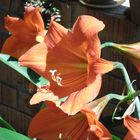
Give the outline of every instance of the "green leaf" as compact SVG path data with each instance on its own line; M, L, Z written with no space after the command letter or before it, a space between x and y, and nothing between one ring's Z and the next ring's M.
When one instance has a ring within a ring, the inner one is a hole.
M1 61L12 68L18 72L30 81L37 86L45 86L48 82L48 80L42 77L36 73L32 70L26 67L23 67L19 66L18 61L18 60L10 56L11 55L3 54L1 52L0 57L0 61Z
M5 127L10 130L15 131L16 131L9 123L0 116L0 123Z
M122 140L120 138L114 135L112 135L112 140Z
M33 140L31 139L30 138L23 135L19 133L9 130L5 128L0 127L0 140Z

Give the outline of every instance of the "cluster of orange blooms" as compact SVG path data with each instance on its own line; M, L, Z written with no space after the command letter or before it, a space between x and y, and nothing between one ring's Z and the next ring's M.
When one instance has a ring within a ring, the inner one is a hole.
M2 53L8 54L18 59L20 66L25 66L30 68L37 73L49 80L49 84L43 87L38 87L37 93L33 95L30 101L30 104L35 104L44 101L47 107L39 111L35 117L31 121L28 131L28 135L31 137L46 140L66 139L79 140L106 140L111 140L112 136L105 126L99 121L102 111L110 100L109 95L96 99L99 93L102 83L102 75L115 69L115 63L101 58L101 45L98 34L105 26L103 22L91 16L83 15L79 17L74 24L71 31L65 28L51 19L49 30L45 30L44 24L41 16L37 8L29 7L25 9L24 19L19 19L19 18L7 16L5 19L5 28L13 34L7 39L2 48ZM129 115L124 118L124 124L129 130L124 139L127 140L135 139L140 140L140 120L139 120ZM140 48L133 46L126 46L118 47L125 55L125 51L130 59L140 72L140 63L137 58L140 58ZM60 101L60 99L66 97L65 101Z

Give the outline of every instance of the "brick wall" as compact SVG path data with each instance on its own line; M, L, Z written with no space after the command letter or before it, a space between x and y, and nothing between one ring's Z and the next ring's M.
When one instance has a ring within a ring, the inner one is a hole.
M29 93L28 88L28 81L15 71L1 62L0 63L0 115L5 119L19 132L26 133L30 121L32 117L37 112L38 108L37 106L30 106L29 104L29 100L31 97L31 93ZM4 28L4 16L8 14L14 16L22 17L24 8L23 7L23 0L0 0L0 49L5 39L8 35L8 33Z

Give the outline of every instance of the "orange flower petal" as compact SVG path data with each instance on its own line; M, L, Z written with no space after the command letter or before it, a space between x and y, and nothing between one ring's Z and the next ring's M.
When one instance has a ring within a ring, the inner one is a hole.
M75 37L74 37L76 41L81 42L86 40L90 41L94 40L94 36L97 35L98 32L102 30L103 30L103 29L105 26L102 21L100 21L97 19L91 16L85 15L81 16L79 16L72 29L72 31ZM97 53L99 56L100 54L100 47L98 46L93 46L93 51Z
M7 54L8 54L16 58L18 58L23 54L30 48L34 45L35 45L35 42L27 42L19 41L17 37L13 36L12 36L8 38L5 42L2 48L1 52Z
M48 28L47 34L45 39L46 41L46 45L51 48L55 47L61 40L65 38L68 39L66 38L68 34L70 32L68 30L61 25L56 22L52 20L51 19L49 30Z
M80 34L81 34L88 38L92 38L93 36L94 35L98 33L99 31L103 30L104 26L105 27L104 23L96 18L92 17L94 16L83 15L81 16L79 16L74 25L72 29L73 33L80 36Z
M130 116L128 116L124 119L124 123L125 127L127 127L129 131L130 134L127 135L132 135L133 139L139 140L140 138L140 120L137 119Z
M106 106L110 100L110 99L107 95L105 96L104 96L91 102L87 104L87 107L91 108L94 113L95 113L98 120L99 120L99 119L101 115L103 110Z
M37 115L33 118L29 127L28 133L30 137L35 138L53 140L57 139L61 137L63 139L67 139L78 140L78 139L82 140L86 140L87 137L89 133L88 130L88 123L86 118L83 114L79 113L74 116L69 116L62 112L59 108L53 107L41 110Z
M128 132L124 138L123 140L140 140L138 139L134 139L134 138L130 132Z
M28 7L25 12L25 16L24 19L20 19L15 17L6 16L5 19L5 26L12 34L12 36L7 39L3 47L2 48L2 52L5 53L12 55L14 57L18 58L34 45L38 43L36 42L41 42L41 44L44 40L44 37L46 33L46 32L44 29L44 25L43 21L39 12L36 8L34 8ZM31 8L33 10L28 10Z
M88 110L83 108L83 110L81 112L86 115L90 128L90 130L94 132L99 139L106 139L111 140L111 135L109 131L105 128L103 124L102 124L98 121L94 112L90 109L88 109Z
M31 9L33 10L28 10L32 7L28 7L27 9L26 7L25 13L24 20L14 17L6 16L5 19L5 26L11 33L12 31L12 34L17 36L20 40L28 41L35 40L35 36L39 33L41 34L42 33L43 35L44 31L44 27L45 29L43 21L38 9L36 8Z
M42 91L39 91L35 94L34 94L30 100L30 104L32 105L37 104L43 101L47 101L45 100L50 101L54 102L58 107L59 103L57 100L58 100L58 97L54 95L51 91L45 90Z
M82 107L90 101L94 99L95 99L99 92L101 84L101 76L98 75L96 78L96 79L93 83L88 85L88 86L84 88L79 91L72 93L66 101L66 102L63 103L60 108L66 113L70 114L68 115L73 115L80 111Z
M94 69L94 72L98 74L104 74L108 72L113 70L114 69L114 65L113 62L102 59L98 59L93 65Z
M25 42L35 41L35 35L37 35L33 32L31 32L27 25L28 24L25 24L24 20L14 17L6 16L5 19L5 25L6 29L12 33L12 35L16 36L19 40L21 40Z
M40 43L36 45L35 45L24 54L19 58L19 63L21 66L25 66L29 67L31 66L34 71L34 68L36 72L37 71L39 75L41 75L45 76L44 73L46 70L47 62L46 64L47 59L46 61L47 57L47 48L45 44L46 43ZM41 74L40 72L41 69ZM39 72L38 70L39 68Z
M32 7L27 7L25 10L24 19L26 24L30 30L38 32L41 32L45 29L43 20L39 12L39 9Z
M52 92L45 93L37 92L38 93L34 94L30 100L30 105L38 104L39 103L43 101L47 101L45 100L50 101L51 101L55 103L57 105L59 105L59 102L57 102L58 98L59 97L55 96Z

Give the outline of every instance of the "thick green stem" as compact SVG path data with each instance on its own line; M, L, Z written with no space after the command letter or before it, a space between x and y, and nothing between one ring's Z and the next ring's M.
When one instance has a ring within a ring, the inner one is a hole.
M135 91L130 80L128 73L126 69L122 63L118 62L114 62L116 68L120 69L121 70L124 77L124 78L126 85L127 89L127 93L130 94L134 93Z
M103 48L110 47L114 46L115 43L111 42L106 42L102 44L101 45L102 50Z
M108 96L110 99L111 100L112 99L123 100L126 96L119 95L115 93L109 93Z

